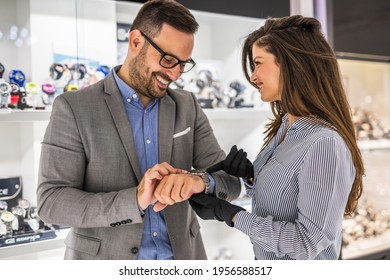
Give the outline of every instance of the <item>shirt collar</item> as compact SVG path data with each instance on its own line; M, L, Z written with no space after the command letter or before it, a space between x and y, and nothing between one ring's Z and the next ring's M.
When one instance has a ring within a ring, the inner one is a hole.
M140 100L139 94L131 87L127 84L118 76L116 71L112 70L113 74L115 80L117 84L123 100L129 103L135 102L143 106L143 105ZM155 98L149 103L147 107L151 108L153 106L157 103L157 99ZM120 67L118 70L119 71Z
M302 117L298 119L291 124L289 129L294 130L296 129L301 130L307 129L312 127L321 125L333 128L334 127L324 120L321 119L313 115L312 117ZM286 127L288 123L288 115L286 114L282 117L282 121L283 127Z

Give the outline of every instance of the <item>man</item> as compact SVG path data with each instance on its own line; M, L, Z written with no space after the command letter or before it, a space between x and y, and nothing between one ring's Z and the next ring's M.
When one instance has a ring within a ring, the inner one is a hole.
M37 194L40 217L46 222L71 226L71 230L65 241L66 247L65 259L205 259L206 256L196 217L187 200L192 194L205 192L230 201L239 195L240 181L223 172L201 177L184 172L192 168L203 169L224 159L225 155L218 144L206 116L191 93L167 88L169 84L179 78L182 73L191 69L195 63L191 58L194 42L194 35L199 25L187 8L174 1L153 0L144 4L133 23L129 36L128 54L123 65L115 67L105 79L78 92L65 93L57 97L54 103L51 118L42 145L39 180Z

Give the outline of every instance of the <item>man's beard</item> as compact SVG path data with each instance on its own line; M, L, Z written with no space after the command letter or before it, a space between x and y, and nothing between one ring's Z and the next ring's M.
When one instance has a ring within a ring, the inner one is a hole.
M145 64L146 50L141 50L138 56L133 59L129 66L129 75L132 82L132 86L137 93L152 99L157 98L161 98L165 96L168 90L156 90L156 86L155 75L159 75L165 79L170 80L168 76L161 72L156 72L150 73L150 69Z

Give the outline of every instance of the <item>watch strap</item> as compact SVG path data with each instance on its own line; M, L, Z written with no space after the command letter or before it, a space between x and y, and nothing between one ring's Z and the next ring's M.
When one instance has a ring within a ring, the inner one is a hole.
M210 180L208 174L205 170L198 170L194 169L194 170L189 171L190 174L201 177L205 184L205 194L210 194Z

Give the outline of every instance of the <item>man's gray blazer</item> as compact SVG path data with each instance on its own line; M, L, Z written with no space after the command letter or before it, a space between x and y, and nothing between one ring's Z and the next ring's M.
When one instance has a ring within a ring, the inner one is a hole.
M70 226L71 230L65 241L66 247L65 259L137 259L144 224L136 202L136 188L142 177L139 166L131 129L122 99L111 72L105 79L80 91L64 93L55 99L51 116L42 144L38 187L37 192L39 215L44 222ZM193 168L205 168L225 158L225 155L218 144L206 116L191 93L177 90L169 90L167 95L159 101L158 142L159 163L166 162L175 167L188 170ZM167 207L163 211L175 259L205 259L206 257L197 219L188 202L184 201ZM215 196L228 200L236 198L240 191L240 184L238 179L220 172L213 174L216 184Z

